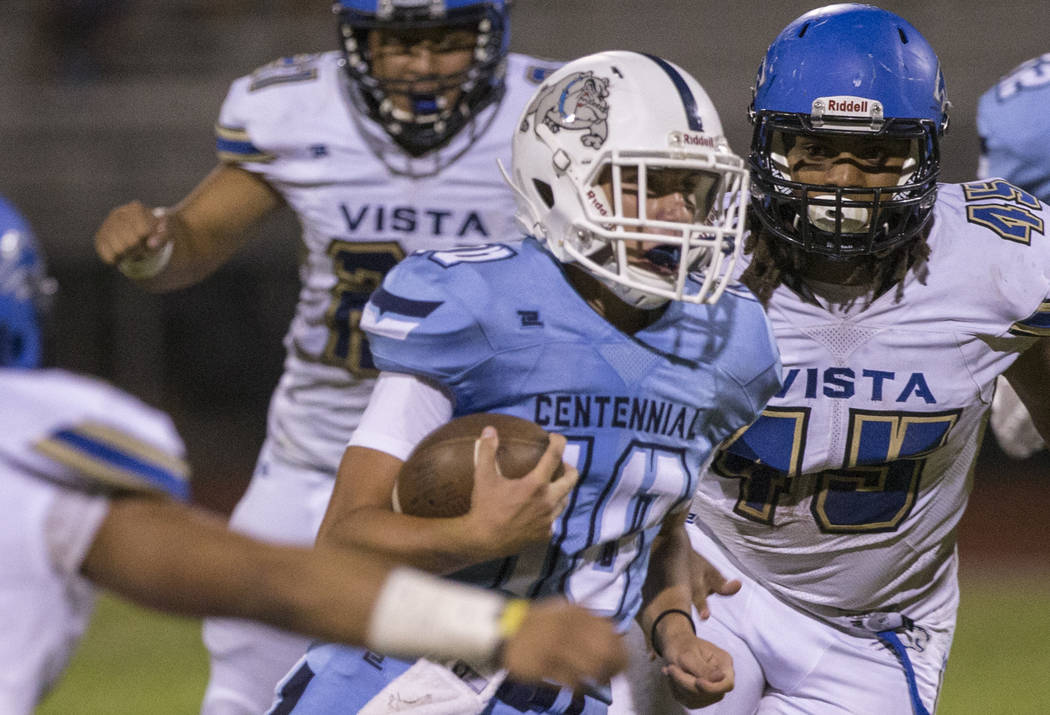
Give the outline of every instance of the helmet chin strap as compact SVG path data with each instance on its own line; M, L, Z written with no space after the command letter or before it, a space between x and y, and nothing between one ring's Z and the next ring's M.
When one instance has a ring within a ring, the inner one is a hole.
M632 307L643 310L651 310L662 307L669 302L669 298L653 294L643 290L614 281L606 276L596 274L595 277L604 285L620 300ZM651 279L643 273L629 266L627 270L632 273L635 279L643 283ZM611 259L604 265L606 269L615 270L615 260Z

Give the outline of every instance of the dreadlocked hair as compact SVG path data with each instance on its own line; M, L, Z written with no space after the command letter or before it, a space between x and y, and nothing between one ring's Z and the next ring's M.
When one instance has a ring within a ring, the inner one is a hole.
M767 305L777 287L795 277L804 276L808 255L798 247L777 239L763 228L759 227L748 235L744 245L744 253L752 255L751 262L743 272L740 279L760 301L763 306ZM920 282L926 283L926 260L930 253L925 231L921 237L881 254L872 254L857 262L853 277L868 277L868 293L873 299L883 294L892 287L896 286L895 303L903 299L903 280L910 268L916 266Z

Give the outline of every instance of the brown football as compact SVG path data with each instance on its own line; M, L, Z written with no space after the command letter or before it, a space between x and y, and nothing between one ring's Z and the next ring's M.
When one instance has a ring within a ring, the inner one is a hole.
M473 486L475 445L486 425L494 426L499 436L497 464L503 477L514 479L522 477L535 466L548 445L548 434L538 424L517 417L496 413L480 413L453 419L427 435L416 447L402 466L396 479L394 491L395 509L409 515L432 518L461 516L469 511ZM553 478L558 479L565 471L560 464Z

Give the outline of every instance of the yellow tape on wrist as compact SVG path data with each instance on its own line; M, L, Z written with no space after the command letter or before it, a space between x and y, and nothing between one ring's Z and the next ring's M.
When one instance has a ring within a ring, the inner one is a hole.
M525 599L511 599L507 603L502 612L499 619L499 628L501 638L505 639L514 636L520 629L529 609L529 601Z

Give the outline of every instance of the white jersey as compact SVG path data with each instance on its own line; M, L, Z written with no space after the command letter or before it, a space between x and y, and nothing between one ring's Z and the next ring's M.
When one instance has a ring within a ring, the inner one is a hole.
M0 522L0 672L0 712L12 715L28 714L63 669L86 626L92 609L94 589L79 575L80 566L108 510L107 494L120 490L166 491L185 496L187 472L182 444L167 416L102 382L58 370L0 369L0 496L5 516Z
M1050 103L1050 52L1018 65L980 96L975 122L982 142L977 174L979 178L1001 177L1027 190L1044 201L1050 201L1050 144L1046 140L1050 125L1044 108ZM1027 410L1005 378L1000 378L991 411L990 426L1000 446L1006 454L1016 459L1025 459L1046 446Z
M698 521L742 569L791 604L826 618L894 610L918 619L954 599L955 532L970 490L970 476L996 379L1037 336L1050 335L1050 238L1046 234L1050 213L1031 196L1000 180L940 186L929 239L930 258L910 271L898 290L892 289L869 304L834 311L781 285L767 306L783 361L784 385L757 421L718 455L702 481L693 506Z
M536 86L555 66L520 55L509 55L504 98L488 107L444 147L413 160L353 105L350 85L336 52L281 59L233 82L217 126L219 158L258 174L276 189L297 214L302 228L301 288L296 312L286 337L285 371L271 403L268 430L276 457L290 464L334 472L368 399L376 372L358 321L366 300L392 266L416 249L438 249L496 241L517 233L513 225L514 199L497 166L497 158L509 167L510 139L520 114Z
M0 393L3 397L4 410L0 410L0 467L83 491L108 492L123 490L161 492L183 499L188 497L189 472L183 444L168 416L103 381L57 369L45 370L0 369Z

